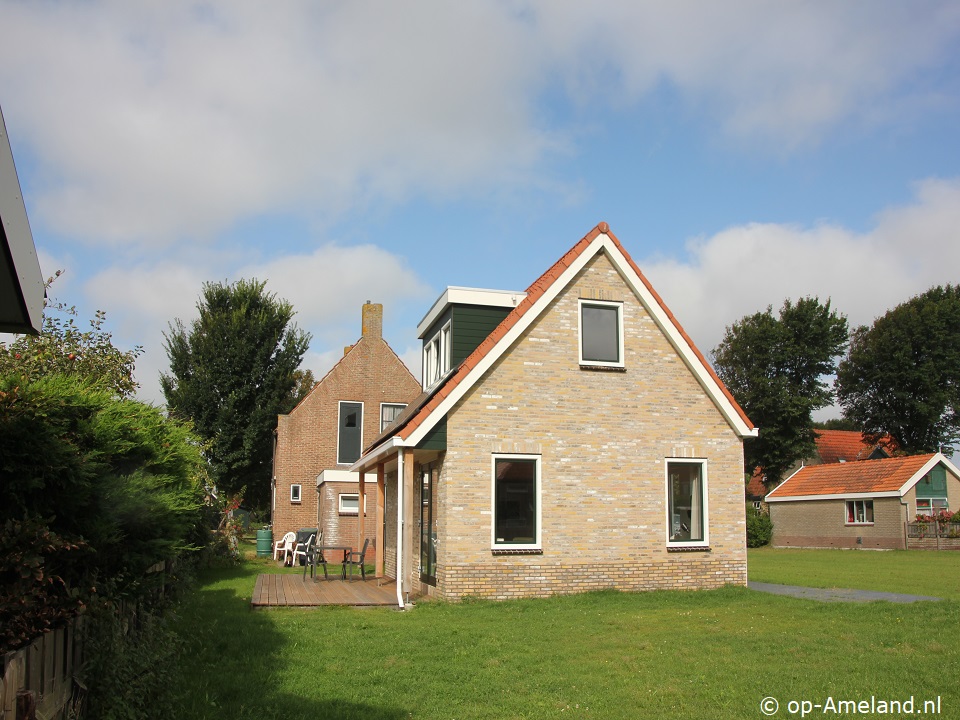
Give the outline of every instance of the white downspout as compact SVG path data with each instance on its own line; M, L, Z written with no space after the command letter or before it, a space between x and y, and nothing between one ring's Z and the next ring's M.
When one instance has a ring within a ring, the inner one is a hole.
M402 446L398 450L398 480L397 503L398 507L397 526L397 568L396 589L398 605L400 609L404 609L405 605L403 595L403 581L402 577L404 564L403 559L403 535L404 479L404 452Z

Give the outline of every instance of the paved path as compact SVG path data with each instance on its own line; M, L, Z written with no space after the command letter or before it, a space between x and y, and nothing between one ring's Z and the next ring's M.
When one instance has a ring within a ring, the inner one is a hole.
M859 602L884 601L902 603L910 603L920 601L936 601L942 599L936 597L900 594L896 593L834 588L826 589L756 582L750 581L747 586L753 590L780 595L784 595L827 602Z

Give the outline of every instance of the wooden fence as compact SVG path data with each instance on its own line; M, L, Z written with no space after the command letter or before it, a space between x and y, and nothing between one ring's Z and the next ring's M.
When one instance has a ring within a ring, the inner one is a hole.
M30 645L6 654L3 658L3 672L0 681L0 720L64 720L79 716L86 689L74 678L82 660L82 633L84 617L72 619L67 626L44 634L34 640Z
M931 521L906 523L905 532L906 545L908 549L960 550L960 523L929 520Z

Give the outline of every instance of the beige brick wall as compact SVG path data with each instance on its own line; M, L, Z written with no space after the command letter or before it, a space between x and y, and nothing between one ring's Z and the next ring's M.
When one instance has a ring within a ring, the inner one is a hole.
M274 537L280 537L285 531L319 526L316 479L322 470L347 468L337 464L336 450L338 425L339 400L364 402L363 425L363 444L368 444L380 434L380 403L408 403L420 394L421 386L381 337L364 336L289 415L279 417L274 465L276 496L272 517ZM302 484L302 502L297 504L290 503L290 486L295 483ZM375 497L368 500L368 520L375 517ZM368 487L375 487L375 478L368 478Z
M874 525L847 525L845 501L841 499L768 503L773 529L771 544L775 547L801 547L899 549L904 548L904 531L905 511L898 498L874 498Z
M569 592L610 587L625 589L704 588L746 583L746 566L742 443L614 267L603 255L592 261L448 416L448 444L438 485L439 529L438 586L430 592L449 598L471 595L499 598ZM542 457L542 555L496 555L491 552L491 456L500 452L534 452ZM672 457L707 459L710 551L689 553L667 552L665 460ZM578 301L580 297L624 301L625 373L582 370L578 362Z

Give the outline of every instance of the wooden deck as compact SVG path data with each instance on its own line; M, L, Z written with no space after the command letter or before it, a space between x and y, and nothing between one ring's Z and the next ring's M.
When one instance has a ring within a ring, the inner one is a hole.
M299 574L262 574L257 577L251 602L252 608L273 607L305 607L329 605L356 606L397 606L395 581L388 578L373 578L348 580L332 579L331 580L304 578Z

